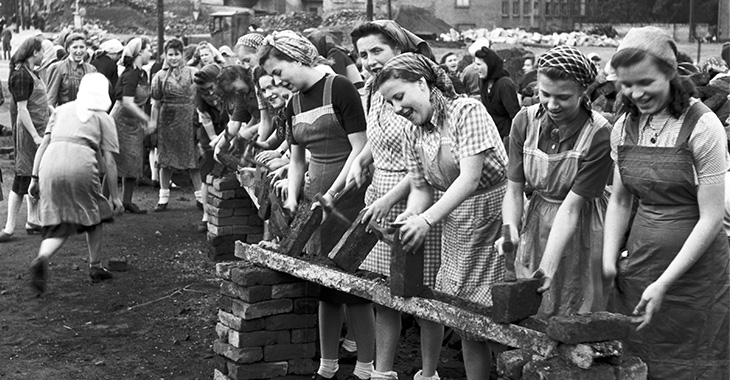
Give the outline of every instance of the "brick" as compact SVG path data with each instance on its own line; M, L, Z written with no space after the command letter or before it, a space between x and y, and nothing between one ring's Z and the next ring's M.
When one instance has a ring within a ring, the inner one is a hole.
M267 300L255 303L248 303L234 298L232 308L233 314L242 318L245 320L249 320L274 315L288 313L292 311L293 304L290 299Z
M242 286L265 285L272 285L276 284L297 282L301 280L287 274L269 269L252 265L244 265L231 269L231 277L233 282Z
M284 314L282 315L276 315L265 318L265 326L266 330L283 330L311 328L317 325L317 315Z
M542 294L537 291L541 284L541 279L518 279L513 282L502 282L493 284L491 288L493 304L491 317L495 322L502 323L512 323L524 319L537 313L542 301Z
M257 347L237 348L229 344L224 343L216 339L213 344L214 352L230 360L235 363L241 364L248 363L254 363L260 361L263 357L263 351L261 347ZM230 365L229 368L229 373L230 371Z
M293 314L314 314L318 313L319 302L317 298L299 298L293 300ZM314 294L311 295L314 296Z
M230 380L227 376L218 369L216 369L218 368L214 369L214 375L213 380Z
M244 241L248 238L246 234L237 234L221 236L217 236L209 232L206 237L207 237L207 241L209 245L213 246L230 245L235 245L235 242L239 240Z
M207 200L206 204L213 207L222 208L230 208L232 209L240 207L252 207L251 201L248 199L223 199L213 196L209 194Z
M108 259L107 266L107 270L121 272L127 271L128 264L128 260L126 256L121 256L119 257L115 257Z
M628 355L623 355L617 367L616 365L617 380L645 380L648 376L648 367L640 358Z
M543 361L533 361L529 362L524 366L522 380L616 380L613 367L610 365L602 363L591 367L590 369L586 370L571 365L556 357Z
M227 337L228 343L238 348L249 347L258 347L272 345L285 345L291 343L291 335L289 331L265 331L239 332L234 330L230 330Z
M389 281L391 294L396 296L405 297L417 296L422 294L424 287L423 281L424 271L424 245L420 246L415 253L407 252L403 249L399 235L401 230L396 230L393 237L394 243L390 260L390 276Z
M288 363L285 361L281 362L261 363L238 365L234 363L229 363L228 370L229 379L238 380L271 379L280 376L286 376L288 369Z
M288 361L288 373L291 375L309 375L311 379L311 374L315 372L318 368L318 364L310 358L304 359L293 359Z
M208 222L213 225L218 226L222 226L245 225L249 225L249 217L245 216L229 216L220 218L215 216L210 216Z
M247 235L252 234L263 234L263 226L236 225L217 226L211 223L208 223L208 231L212 234L216 236L222 236L238 234L243 234Z
M241 187L239 187L239 188L235 190L235 197L237 198L241 198L250 199L250 197L245 189Z
M237 178L231 177L226 177L222 178L217 178L212 181L212 187L216 190L220 191L229 190L234 190L240 188L241 186Z
M308 297L317 296L319 293L319 286L310 282L297 282L299 283L279 284L272 285L271 290L271 299L286 298L291 298Z
M230 327L229 327L224 324L220 322L219 321L216 325L215 331L218 338L218 339L224 343L228 343L228 337L229 331L231 331Z
M571 344L612 340L621 340L627 337L631 330L631 326L629 317L617 314L606 312L596 312L569 316L551 317L548 321L548 326L545 333L551 338L560 342Z
M218 318L220 322L234 330L244 332L263 330L265 327L265 321L262 317L261 319L245 320L230 313L220 310L219 310L218 314Z
M298 207L295 215L290 225L289 233L284 237L279 245L279 252L285 255L296 257L301 255L307 242L311 237L314 231L320 226L323 217L322 208L318 207L311 211L311 206L312 202L301 202Z
M272 286L259 285L257 286L250 286L244 287L228 281L225 281L221 283L220 293L224 295L237 298L249 303L256 303L264 300L268 300L272 298Z
M234 190L223 190L223 191L215 189L213 186L208 186L208 192L209 196L212 196L221 199L225 200L232 199L237 199L242 197L238 196L237 195L237 190L233 189Z
M532 354L528 350L520 349L511 350L505 351L498 355L497 360L497 371L500 379L509 380L518 380L522 378L523 368L532 358Z
M241 207L237 208L234 208L232 212L234 216L251 216L256 214L256 209L251 207Z
M228 313L232 313L232 298L227 296L220 296L217 303L218 309L219 309Z
M599 360L609 362L618 362L618 358L620 358L623 352L623 347L621 341L607 341L603 342L574 344L560 344L557 351L559 356L568 362L582 369L588 369L593 365L594 361Z
M220 208L211 206L206 204L204 208L206 214L210 215L208 216L213 216L221 218L224 217L229 217L234 215L234 209L230 208Z
M240 266L235 262L223 262L221 263L217 263L216 266L216 276L225 280L231 280L231 269Z
M298 343L308 343L316 341L318 337L318 328L309 328L307 329L293 329L291 332L291 343L297 344Z
M208 258L212 260L221 261L225 261L219 258L222 256L230 256L235 254L235 245L221 245L219 246L210 246L207 248L208 254Z
M217 376L223 375L222 379L227 380L229 380L227 376L226 376L228 372L227 364L228 360L224 357L220 355L213 355L213 363L214 371L215 371L221 374Z
M256 215L253 215L249 216L248 224L254 226L262 226L265 224L264 223L263 219L262 219Z
M269 362L294 359L312 359L315 355L316 348L314 343L304 343L300 344L282 344L267 346L263 347L264 353L264 361Z
M247 244L257 244L261 241L263 240L263 234L250 234L252 235L248 235L245 240Z
M339 267L347 272L354 273L369 254L378 241L378 237L374 234L367 231L368 225L362 223L362 217L365 211L362 211L328 254L328 257Z

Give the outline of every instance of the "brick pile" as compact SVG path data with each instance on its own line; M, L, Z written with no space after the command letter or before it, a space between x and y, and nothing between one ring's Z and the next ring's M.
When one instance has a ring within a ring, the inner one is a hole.
M215 261L235 260L234 252L235 244L237 240L252 244L258 243L262 239L264 230L263 222L257 214L258 210L244 188L242 188L234 173L221 177L215 177L209 174L206 179L206 184L208 191L207 203L205 208L208 218L208 224L207 241L209 245L209 258Z
M242 261L216 264L217 275L221 280L218 319L216 330L217 338L213 345L215 359L214 380L277 379L310 379L318 364L313 360L316 354L318 300L319 286L282 273Z

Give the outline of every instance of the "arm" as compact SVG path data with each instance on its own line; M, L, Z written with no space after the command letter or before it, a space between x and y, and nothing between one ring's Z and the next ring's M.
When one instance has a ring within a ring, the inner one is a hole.
M201 123L205 132L209 138L212 143L218 137L215 132L215 128L212 119L208 113L203 111L198 110L199 120Z
M272 135L276 135L272 132L274 132L274 125L272 122L272 116L269 112L268 107L264 107L263 109L259 109L260 115L260 122L258 125L258 141L262 142L266 141Z
M371 204L365 211L362 218L362 224L368 223L373 217L379 225L381 224L382 218L386 217L395 204L409 197L411 188L410 174L408 174L395 186L391 189L382 197ZM413 203L415 208L417 204L426 203L426 205L421 207L425 209L432 201L418 199L414 198ZM410 212L408 215L404 215L402 218L411 215ZM432 192L430 192L431 196L432 199Z
M48 69L48 76L47 97L48 105L51 107L56 107L58 103L58 96L61 79L59 64L63 64L64 61L61 61L57 64L51 65Z
M510 235L512 240L515 245L519 244L520 238L519 234L520 228L520 223L522 216L524 204L524 182L517 182L510 180L507 181L506 192L503 201L502 213L503 225L510 225ZM502 249L502 236L495 243L500 254L503 254Z
M122 96L122 105L133 113L137 117L142 120L146 122L150 122L150 118L147 115L134 101L134 96Z
M120 213L124 211L123 205L118 190L118 188L115 181L111 181L108 185L109 190L110 200L112 203L112 207L115 213ZM103 150L103 157L105 161L106 169L106 175L110 178L117 178L117 168L113 153L109 151Z
M40 195L38 181L39 183L38 175L41 161L44 154L47 148L50 143L51 137L51 131L55 123L55 119L56 115L52 114L46 127L46 130L39 147L34 158L31 178L31 182L29 186L29 194L35 198L38 199Z
M160 100L152 99L151 102L151 114L147 133L150 134L156 131L157 127L157 123L161 106Z
M363 149L367 141L366 132L357 132L355 133L348 134L348 139L352 147L352 149L344 166L336 179L333 183L325 196L332 196L332 194L336 194L342 190L346 185L346 179L347 177L353 162Z
M619 250L623 241L629 222L633 200L633 196L623 184L619 171L618 166L615 167L613 180L612 193L608 205L604 225L603 260L603 275L605 280L612 284L617 272L616 266L619 256Z
M39 136L32 122L29 111L27 106L28 100L22 101L17 101L17 119L31 136L36 144L40 145L44 139L40 136Z
M355 158L346 178L346 181L355 180L358 188L359 188L363 185L365 181L364 170L368 167L373 163L373 159L369 140L365 144L365 145L359 154Z
M288 171L288 195L284 207L293 213L296 212L298 201L298 197L301 190L304 178L304 175L307 169L305 154L305 149L300 145L294 144L290 146L291 154L291 159Z

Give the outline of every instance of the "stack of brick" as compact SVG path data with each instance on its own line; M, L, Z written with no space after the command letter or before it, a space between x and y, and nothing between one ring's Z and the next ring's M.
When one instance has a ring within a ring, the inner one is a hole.
M258 210L245 190L240 184L234 173L221 177L207 176L206 181L208 192L207 203L205 208L208 218L208 226L207 239L209 246L209 256L213 261L235 260L234 252L236 240L253 244L257 243L262 239L264 230L263 222L257 214Z
M216 327L217 338L213 345L216 362L214 373L214 380L275 379L310 379L316 368L315 356L316 352L318 297L319 287L315 284L309 283L283 273L260 267L244 261L217 264L217 275L222 280L220 293L218 319Z

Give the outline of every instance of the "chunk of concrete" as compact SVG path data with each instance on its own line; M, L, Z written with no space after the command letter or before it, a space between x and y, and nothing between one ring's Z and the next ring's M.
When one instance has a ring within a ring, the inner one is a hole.
M107 269L111 271L122 272L127 271L128 265L128 260L126 256L122 256L120 257L115 257L111 258L108 260Z
M497 358L497 372L500 379L509 380L521 380L524 366L531 360L533 354L529 351L524 349L516 349L502 352Z
M518 321L534 315L538 312L542 299L542 294L537 291L541 284L541 280L537 278L531 278L529 279L518 279L513 282L502 282L493 284L491 289L493 302L492 313L492 318L495 322L504 323L510 323Z
M622 340L628 336L632 327L630 318L624 315L607 312L595 312L578 315L550 317L546 333L549 337L563 343L573 344L614 340Z
M541 361L533 361L529 362L524 366L522 380L616 380L615 370L611 365L602 363L594 366L587 370L579 368L568 363L557 357Z
M587 369L591 367L595 361L607 362L612 364L617 363L623 352L623 346L621 341L609 341L592 343L570 344L562 344L558 346L558 355L570 363L582 369Z

